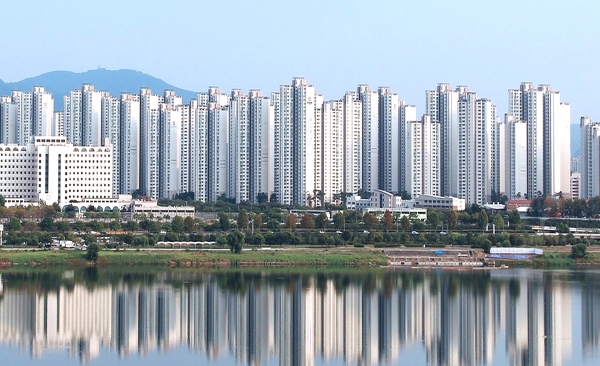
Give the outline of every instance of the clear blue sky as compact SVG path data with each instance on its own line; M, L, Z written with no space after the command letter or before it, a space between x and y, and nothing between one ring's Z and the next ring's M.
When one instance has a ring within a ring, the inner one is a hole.
M600 1L554 0L325 1L285 1L267 0L239 1L142 1L106 0L97 2L79 1L16 1L4 4L0 28L2 35L0 46L0 78L5 81L16 81L50 71L65 70L80 72L99 67L110 69L135 69L160 78L176 86L202 92L210 85L219 85L223 90L259 88L268 93L289 82L293 76L305 76L327 100L339 98L346 90L354 90L359 83L369 83L372 87L389 86L406 102L417 105L419 114L423 112L424 90L434 88L438 82L467 85L481 96L492 99L499 108L499 116L506 111L507 89L518 87L521 81L551 84L572 106L572 122L576 123L583 114L600 121L600 105L596 87L600 82Z

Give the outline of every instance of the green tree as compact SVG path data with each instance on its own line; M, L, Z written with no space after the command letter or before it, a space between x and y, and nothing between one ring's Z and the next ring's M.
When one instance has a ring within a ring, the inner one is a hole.
M109 225L110 230L114 231L118 231L122 229L121 224L119 221L111 221Z
M521 220L521 217L519 212L515 209L510 212L508 216L509 216L508 221L509 219L509 227L511 224L515 231L519 228Z
M6 201L4 196L2 195L0 195L0 206L5 207L5 205Z
M84 235L83 239L85 242L85 244L89 246L90 244L97 243L97 239L95 235L89 234L85 234L87 235Z
M184 231L188 233L193 232L196 226L196 223L194 218L190 216L189 216L184 219Z
M54 230L54 220L50 217L45 217L39 224L39 226L40 230L48 232L50 232Z
M228 231L230 228L230 224L229 217L226 213L222 212L221 211L218 215L220 227L222 231Z
M386 231L390 231L393 227L394 219L390 211L388 210L386 210L381 221Z
M59 221L55 223L55 228L58 232L63 233L69 231L70 226L68 221Z
M345 219L344 214L339 212L334 215L333 218L334 227L337 229L339 229L343 228Z
M249 224L249 220L247 212L243 209L239 212L237 222L237 227L240 229L247 229Z
M315 220L315 227L319 229L321 229L325 228L329 220L327 214L324 213L320 213Z
M487 214L485 210L482 209L478 214L478 218L477 220L478 226L480 229L484 229L488 224L489 223L489 219Z
M366 226L369 230L373 230L377 224L377 220L378 221L374 214L370 212L368 212L363 216L363 220Z
M286 226L291 230L293 230L296 226L296 222L297 220L295 214L289 214L287 217L286 222Z
M133 238L131 245L137 247L147 247L149 244L148 237L144 235L138 235Z
M98 244L97 243L87 244L86 260L91 261L97 262L99 255L100 248Z
M572 246L571 251L571 257L574 258L585 258L587 255L587 248L585 244L581 243Z
M313 217L309 214L307 213L306 212L302 218L300 223L302 228L306 229L310 229L314 228L314 222Z
M450 230L454 230L457 228L458 222L458 216L456 212L457 211L452 210L448 212L448 227Z
M432 210L428 210L427 215L427 220L434 230L437 230L440 220L439 213L436 211Z
M409 216L403 215L400 220L400 226L401 226L403 231L407 231L410 230L411 226L411 223L408 217Z
M254 224L253 224L255 229L260 230L260 229L262 226L263 220L261 215L260 214L256 214L254 218Z
M176 233L181 233L184 231L184 227L185 227L183 218L179 216L176 216L172 219L171 224L171 230Z
M494 224L496 228L501 229L505 228L504 227L504 220L500 214L495 214L492 219Z
M231 251L232 252L238 254L242 252L243 245L245 241L245 237L244 236L239 230L236 230L229 233L228 234L226 238L227 243Z
M19 218L15 217L14 217L10 219L9 222L4 225L6 231L16 231L21 230L22 226Z

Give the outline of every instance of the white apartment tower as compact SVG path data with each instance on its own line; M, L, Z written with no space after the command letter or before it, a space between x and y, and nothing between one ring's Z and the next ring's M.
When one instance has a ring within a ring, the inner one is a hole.
M570 154L569 138L563 138L570 135L570 105L560 102L560 94L551 90L550 86L542 85L537 88L531 83L523 82L519 89L509 89L509 112L517 121L522 120L527 123L527 144L528 164L527 168L528 180L527 197L531 198L559 192L568 193L570 188L569 184L570 168L569 164Z
M568 196L570 192L570 162L571 158L570 141L570 105L561 101L559 92L552 91L549 86L542 86L544 94L544 193L549 194L554 194L561 192Z
M440 137L439 149L440 175L439 179L440 189L439 195L458 197L458 156L459 152L458 143L459 139L458 118L458 104L459 96L467 92L467 88L459 86L453 91L448 83L439 83L436 90L426 91L426 112L431 118L432 124L439 124Z
M53 135L54 130L53 128L54 100L51 93L45 91L44 87L38 86L33 87L33 99L32 122L32 129L33 127L32 135L43 136L48 136Z
M242 90L234 89L231 94L229 121L229 160L228 164L229 170L228 174L229 180L229 185L227 193L227 197L234 198L238 203L255 199L250 196L249 188L250 184L250 115L249 111L250 107L250 98L243 94Z
M53 113L53 129L51 135L56 136L64 136L64 111L58 111Z
M120 130L119 134L120 140L119 166L120 170L119 174L120 180L118 193L127 194L131 194L136 190L140 188L140 101L140 95L126 93L122 93L120 103Z
M517 121L511 114L505 114L505 151L505 184L504 182L505 189L504 193L509 199L518 198L524 198L527 193L527 165L528 161L527 150L527 123L524 121Z
M581 145L581 150L579 170L581 174L580 179L580 199L588 199L596 196L600 196L600 122L592 122L590 118L586 117L581 117L580 121Z
M400 151L401 147L400 140L399 120L398 116L399 112L398 97L397 93L392 93L390 88L386 87L380 87L378 91L379 95L379 189L386 191L395 193L400 191Z
M121 130L120 109L120 103L119 99L111 96L106 93L101 97L101 128L102 134L100 141L104 142L109 141L113 148L113 177L112 181L113 185L113 195L117 195L121 190L120 185L121 181L120 177L121 171L120 172L121 147L120 134Z
M322 155L321 159L322 177L322 181L321 190L324 195L324 201L332 203L334 195L343 191L344 183L344 102L341 100L334 100L323 103L322 126Z
M284 204L299 204L304 205L308 204L308 198L317 188L315 169L317 162L315 151L315 137L317 105L317 100L314 86L308 85L305 79L297 77L292 80L292 85L281 85L279 93L272 93L272 100L274 111L274 173L274 191L277 201Z
M69 93L70 94L63 97L64 105L64 134L67 138L67 142L71 143L76 146L81 145L82 143L82 103L82 90L74 90Z
M379 187L379 121L379 95L377 91L372 91L368 85L359 85L357 89L358 97L362 105L362 190L366 192L372 192Z
M14 120L16 121L16 125L14 139L15 143L22 145L26 145L29 141L33 132L32 128L33 98L32 93L28 92L12 91L11 101L14 106L11 110L15 115Z
M258 90L250 90L249 96L250 98L250 132L249 137L250 141L249 182L249 199L255 203L258 199L258 195L262 193L268 196L273 192L273 184L271 171L273 152L273 112L269 98L263 96L262 92Z
M424 194L429 195L439 195L439 124L432 123L430 115L423 115L420 121L407 121L405 129L404 178L404 190L414 198Z
M208 179L208 128L209 120L208 105L202 103L207 103L207 98L204 102L204 94L199 94L197 99L190 102L190 144L189 153L190 151L189 162L190 172L189 191L194 193L194 198L199 201L204 202L209 201L207 185Z
M159 106L163 103L163 97L152 93L149 88L141 88L139 97L140 101L140 146L139 173L139 192L155 199L159 199L159 160L160 146L159 142L160 120Z
M5 144L12 143L16 143L17 117L17 105L12 103L11 97L7 96L2 96L0 99L0 142Z
M362 126L363 128L362 119L363 113L362 109L363 105L357 93L346 92L343 101L344 143L343 147L344 163L343 169L344 177L343 192L350 193L356 193L363 187L362 180L363 176L362 167L363 167L362 160L363 155L362 150L363 145L362 140L363 135Z
M169 103L161 103L160 108L159 156L159 175L158 179L159 185L159 190L158 197L174 198L176 194L180 193L181 163L181 135L182 113L182 105L176 107Z
M94 86L89 84L84 84L82 90L82 99L81 108L82 113L81 120L81 141L82 145L96 146L101 144L102 136L102 98L106 96L107 93L95 90Z
M407 131L408 123L417 120L416 106L412 105L408 105L401 101L399 103L399 146L399 175L398 177L400 184L398 192L408 191L406 187L407 185L406 176L410 174L406 166L407 159L406 155L407 143Z
M229 107L226 105L222 105L217 102L211 102L208 104L207 153L207 186L207 196L209 201L216 201L220 195L227 194L228 182L229 141L228 139Z

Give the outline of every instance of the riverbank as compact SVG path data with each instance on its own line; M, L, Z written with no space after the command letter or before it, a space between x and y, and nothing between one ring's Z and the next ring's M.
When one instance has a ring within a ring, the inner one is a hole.
M144 266L193 267L272 267L295 266L346 266L357 267L380 266L388 264L385 256L380 250L349 248L336 248L326 249L321 249L248 250L238 254L234 254L228 251L176 251L168 250L138 251L134 250L120 251L100 251L97 266ZM33 267L46 266L84 267L94 264L85 259L85 251L37 250L22 250L18 251L2 250L0 254L0 267L27 266Z

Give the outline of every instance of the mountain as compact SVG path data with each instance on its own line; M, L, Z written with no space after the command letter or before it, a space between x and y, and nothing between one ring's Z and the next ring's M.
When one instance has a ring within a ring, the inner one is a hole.
M34 77L15 82L6 83L0 80L0 95L10 95L13 90L28 91L32 91L34 86L42 86L53 95L55 105L54 107L55 111L63 110L63 96L76 89L80 89L84 83L93 84L96 90L104 90L109 92L112 96L119 97L122 92L129 92L139 94L140 87L148 87L155 93L160 95L167 89L174 90L177 94L182 97L185 103L192 99L196 99L197 93L192 91L181 89L167 83L162 80L138 71L125 69L119 70L108 70L101 68L80 73L76 73L67 71L56 71L50 72Z

